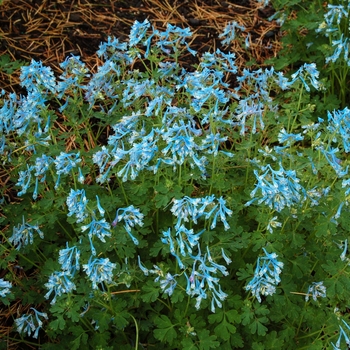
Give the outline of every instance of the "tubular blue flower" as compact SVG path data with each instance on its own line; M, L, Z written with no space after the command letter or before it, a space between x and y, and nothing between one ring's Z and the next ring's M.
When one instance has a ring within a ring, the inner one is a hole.
M177 230L181 226L183 221L188 223L190 218L194 223L197 223L197 218L199 213L197 208L200 203L201 203L201 199L199 198L193 198L186 196L185 196L181 199L174 199L172 208L170 210L177 219L177 222L175 227Z
M114 102L108 111L108 114L112 112L116 106L117 99L119 98L117 91L118 85L114 83L116 77L120 77L121 73L119 65L111 60L107 60L103 65L99 67L97 71L91 78L86 86L85 91L85 98L89 103L90 109L95 105L96 101L108 99L112 100Z
M332 55L327 57L326 58L325 62L327 63L332 62L336 62L339 58L342 51L344 51L344 55L343 57L345 61L349 64L348 58L349 54L349 49L348 38L344 38L342 33L341 36L339 40L332 40L332 47L336 47Z
M40 238L43 239L44 235L42 231L40 230L38 225L32 225L24 221L24 215L22 224L19 224L18 227L13 227L13 233L11 237L9 238L9 242L15 246L16 250L21 250L22 246L26 246L33 243L34 237L33 235L35 230L38 233Z
M295 142L303 140L305 138L299 133L300 134L287 133L285 129L283 128L282 128L278 135L278 140L281 144L285 143L289 146L293 144Z
M79 262L80 256L80 251L76 246L70 247L68 245L68 241L66 244L66 248L59 251L59 257L58 261L61 265L63 271L66 271L68 275L73 276L74 276L76 272L80 270L80 266Z
M335 110L332 112L327 111L328 117L328 124L327 129L331 132L334 142L338 141L338 136L341 140L346 153L350 152L350 109L346 107L342 110Z
M135 21L131 28L130 34L129 37L129 44L128 42L129 47L132 47L137 45L146 35L147 31L150 27L151 26L147 18L142 23Z
M19 173L19 178L17 184L16 182L16 186L20 186L22 187L21 191L16 194L19 196L21 196L26 193L31 184L32 172L34 169L34 167L27 164L27 170L21 171Z
M94 236L97 236L101 241L105 243L106 242L105 237L111 237L110 227L111 229L111 227L109 223L107 223L105 219L97 220L93 217L91 221L89 224L81 226L81 230L84 232L89 229L88 235L90 243L92 254L92 255L96 255L96 251L93 245L92 241Z
M97 205L98 210L101 216L104 216L105 212L105 211L101 205L100 202L98 195L96 195Z
M258 181L254 189L251 193L252 200L246 203L245 206L250 206L253 202L258 201L258 204L264 203L273 209L279 212L286 207L290 207L301 202L302 199L306 198L306 190L299 184L299 180L296 176L296 172L292 170L286 171L280 163L280 168L277 172L269 165L260 168L265 172L261 175L254 169L254 173ZM259 189L261 192L261 197L254 197Z
M59 185L60 182L60 178L61 174L69 174L71 170L77 166L81 161L81 158L79 158L80 154L80 152L76 153L69 153L61 152L59 156L58 155L54 161L56 168L56 172L58 176L57 180L55 184L55 189L57 189Z
M66 58L64 62L60 63L60 67L64 70L60 77L61 81L58 82L57 85L58 98L62 98L66 93L67 91L71 90L75 92L79 89L83 88L82 82L85 81L83 80L91 75L87 74L89 70L86 68L85 63L81 62L80 58L79 56L71 55ZM61 112L66 108L64 107L59 109ZM69 99L67 95L67 103ZM68 105L68 103L65 104Z
M245 27L240 25L235 21L232 21L227 24L223 31L218 37L219 38L223 38L222 42L221 40L222 45L228 45L234 41L235 39L236 33L236 29L243 31L245 30Z
M341 341L343 337L345 341L348 348L350 345L350 340L347 334L341 326L339 326L340 330L338 339L335 346L332 342L333 349L337 350L341 350L340 345L341 347ZM350 330L350 328L348 324L343 320L342 321L348 330Z
M320 86L318 80L319 76L319 72L316 67L316 64L314 63L309 64L305 63L302 67L299 68L297 72L296 72L291 76L292 80L288 83L288 85L292 85L296 80L300 79L304 86L307 91L311 91L309 85L305 82L307 77L311 84L316 90L319 90Z
M278 256L274 253L269 254L263 247L263 250L266 256L258 258L256 267L253 279L251 280L245 288L246 290L251 292L257 299L261 304L261 295L272 295L276 292L276 287L280 282L280 278L279 276L282 270L284 264L276 259Z
M313 300L317 302L317 298L320 297L325 298L326 296L326 288L323 284L323 281L319 282L311 282L313 283L309 286L308 291L305 297L305 301L308 301L310 296L312 295Z
M119 208L116 213L116 216L113 222L112 221L112 226L116 226L117 224L123 220L125 223L124 227L130 237L133 241L135 245L138 245L138 240L132 235L131 231L131 227L135 227L135 225L137 225L141 227L143 226L143 220L144 216L140 211L137 207L136 209L132 204L131 206L124 208Z
M83 265L84 270L92 282L92 289L98 289L98 284L105 282L105 283L110 284L114 283L112 279L113 277L113 271L116 267L116 263L111 263L108 258L102 259L104 258L96 259L92 260L92 256L91 256L88 263Z
M212 276L219 271L223 274L227 276L227 271L225 267L214 262L210 254L209 246L207 249L207 253L202 256L199 248L197 256L189 255L194 260L190 277L189 278L185 272L185 276L187 280L187 284L186 293L191 296L196 296L196 303L195 307L199 309L202 300L208 298L206 286L211 293L212 300L211 303L211 311L215 313L215 306L222 307L221 301L225 300L228 295L221 290L220 282L220 278Z
M160 131L163 139L167 146L161 150L166 160L168 156L177 164L182 165L190 157L190 166L197 166L202 173L205 174L205 164L206 160L205 156L199 159L198 151L200 150L200 146L196 144L194 137L201 135L202 131L192 126L190 120L186 123L181 119L178 124L176 121L172 126L167 127ZM173 169L176 170L176 167Z
M343 246L344 246L343 250L340 256L341 260L341 261L345 261L346 259L346 255L348 247L348 241L347 238L344 242Z
M237 73L237 67L235 63L235 57L236 57L234 53L229 53L227 54L218 49L213 53L205 52L202 57L202 61L200 63L200 67L204 67L210 69L216 69L219 73L221 70L235 74ZM228 87L222 80L223 76L219 78L223 86Z
M140 259L140 257L138 254L138 264L142 272L143 272L145 276L148 276L149 272L149 271L142 263Z
M253 120L253 124L251 128L252 135L257 132L257 124L258 120L262 131L265 126L263 119L263 115L265 111L265 104L260 101L254 101L251 96L247 98L239 101L239 104L235 111L233 124L241 127L240 134L244 136L247 129L248 129L248 125L246 125L248 121Z
M1 278L0 281L0 289L1 287L0 293L0 297L4 297L8 294L11 293L12 284L10 282L6 281L5 280Z
M319 150L320 150L323 155L324 155L328 162L332 167L335 171L338 177L342 177L348 174L348 170L349 166L348 165L345 169L339 164L341 164L341 160L340 159L336 157L336 153L339 152L339 148L333 148L331 147L327 150L324 149L323 146L319 146L315 148Z
M17 106L18 105L17 96L15 93L11 93L8 95L8 99L3 99L2 105L0 109L0 133L8 134L13 131L15 131L14 120L13 116L15 115Z
M232 261L225 253L224 249L222 247L221 249L222 257L223 257L227 265L229 265Z
M177 275L172 275L168 272L164 278L160 280L160 286L163 292L169 296L171 296L173 293L177 285L177 281L176 281L175 277L179 275L175 274Z
M44 319L48 320L48 317L46 313L43 313L38 311L34 308L29 308L34 311L35 320L33 317L33 314L28 314L30 315L25 314L23 315L19 318L15 319L15 323L17 328L17 330L20 334L25 333L29 336L33 336L34 338L38 338L39 331L42 327L43 323L40 317L44 318ZM33 331L35 333L32 335Z
M51 304L55 304L56 302L56 298L61 295L64 294L69 293L76 289L76 288L75 284L71 281L71 277L69 272L65 271L56 271L52 274L51 274L47 283L45 283L45 287L49 290L45 295L45 297L47 300L54 291L54 297L50 303Z
M211 154L215 156L217 156L219 149L220 144L225 142L227 140L227 136L221 137L220 133L218 133L214 134L210 132L211 133L207 134L204 140L202 140L202 144L201 149L206 151L206 153Z
M85 189L79 190L74 191L76 190L71 189L69 196L67 198L66 203L68 208L68 212L67 216L69 217L73 215L75 215L76 219L77 219L77 223L84 221L84 219L88 217L88 213L86 212L86 208L88 201L85 194Z
M176 251L173 239L172 239L170 227L167 231L163 231L163 238L161 238L162 243L169 245L169 247L171 255L175 257L180 268L181 269L185 269L186 267L176 252ZM178 245L179 244L181 252L183 256L186 256L186 254L184 250L184 246L182 246L183 241L177 240ZM190 247L189 250L191 250Z
M271 233L273 233L273 228L281 227L283 225L279 222L275 220L277 220L277 216L274 216L269 222L267 226L267 230Z
M126 64L130 64L132 61L130 63L130 59L125 59L128 57L123 51L127 51L127 43L120 43L118 38L108 36L107 41L100 44L99 49L96 53L100 57L104 58L106 60L110 59L113 61L119 61L123 62L123 58Z
M51 156L48 156L44 154L43 155L37 158L36 158L34 167L35 171L34 175L37 177L40 177L40 182L44 182L46 178L46 172L48 171L50 164L52 164L54 160Z
M187 51L194 55L196 54L196 51L191 49L186 41L186 38L189 38L193 35L189 28L185 28L183 29L179 27L174 26L168 23L166 31L161 32L157 30L153 30L157 38L155 45L161 49L165 54L169 55L173 53L177 54L180 48L180 45L186 45Z
M131 149L127 152L129 159L126 164L117 174L120 177L122 177L122 181L127 181L130 171L130 179L134 180L137 176L140 171L146 168L151 160L152 160L158 149L157 142L158 141L155 137L155 135L153 128L149 135L144 136L140 143L134 143Z
M41 91L46 92L50 91L55 94L56 90L56 83L55 79L54 74L51 68L43 66L42 62L36 62L33 58L29 66L22 66L21 69L20 80L21 78L21 86L26 88L30 92L36 91L41 92Z
M232 210L227 208L226 206L226 202L222 197L222 196L217 200L218 202L219 203L215 204L214 199L215 198L212 194L212 196L208 196L202 199L202 206L199 211L201 213L205 214L205 217L208 221L209 218L213 216L212 222L210 228L213 229L216 227L216 223L219 216L221 218L220 219L223 223L226 231L227 230L231 227L230 226L226 219L226 215L231 216L233 212L232 211ZM204 211L206 207L210 207L208 211Z

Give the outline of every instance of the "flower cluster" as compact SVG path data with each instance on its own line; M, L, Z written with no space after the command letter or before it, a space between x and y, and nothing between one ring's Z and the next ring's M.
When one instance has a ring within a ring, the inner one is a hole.
M280 163L280 170L274 170L269 164L261 167L263 174L259 174L257 170L254 170L254 174L258 182L255 186L255 188L250 194L253 199L244 204L248 206L257 200L258 204L263 203L267 205L278 212L280 212L286 207L291 207L296 204L300 203L302 199L306 198L307 195L305 189L301 186L294 170L285 170ZM262 192L260 196L256 196L258 191Z
M0 297L4 298L7 294L11 293L12 283L1 278L0 281L0 289L1 287L0 293Z
M29 244L33 244L34 240L34 232L37 232L40 238L43 239L44 237L44 233L40 230L38 225L31 225L30 223L26 222L25 221L24 216L23 218L23 222L16 227L13 227L13 233L9 240L10 243L13 244L16 249L19 250L23 247L27 246Z
M314 282L309 286L308 291L305 297L305 301L308 301L310 297L311 295L313 299L315 301L316 301L318 297L326 298L326 288L323 284L323 281L320 282Z
M47 313L40 312L38 311L34 308L29 308L34 311L34 316L33 318L33 314L25 314L20 317L20 318L15 319L15 323L17 327L17 331L22 334L23 333L27 333L28 336L33 336L34 338L38 338L39 332L42 327L43 323L43 322L40 318L48 319ZM33 335L31 334L34 333Z
M276 291L276 286L281 282L280 276L284 264L277 260L277 253L268 253L264 247L263 249L265 256L263 257L259 257L257 261L257 265L254 273L254 277L248 284L245 288L253 294L257 299L260 303L262 301L261 296L273 295Z

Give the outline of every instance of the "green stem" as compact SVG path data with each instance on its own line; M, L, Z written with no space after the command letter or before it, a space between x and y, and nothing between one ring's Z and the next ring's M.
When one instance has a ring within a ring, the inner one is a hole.
M138 325L136 319L133 317L134 316L130 314L131 318L134 320L136 331L135 347L135 350L138 350L139 338L139 330Z

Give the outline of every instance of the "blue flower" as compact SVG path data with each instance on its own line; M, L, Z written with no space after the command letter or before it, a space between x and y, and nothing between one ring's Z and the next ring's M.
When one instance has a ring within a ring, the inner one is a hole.
M296 72L291 76L292 80L287 84L291 85L295 83L294 82L300 79L304 86L307 91L311 91L309 86L306 82L306 78L307 78L315 89L319 91L320 87L318 80L319 76L319 72L316 67L316 64L314 63L309 64L305 63L302 67L299 68L297 72Z
M135 21L131 28L130 34L129 37L129 47L136 46L145 36L147 32L147 31L150 27L151 26L147 18L142 23Z
M289 146L293 144L295 142L303 140L305 138L299 133L300 134L287 133L285 129L283 128L282 128L278 135L278 141L281 143L285 143Z
M68 209L68 213L67 216L71 217L69 216L75 215L77 221L75 222L79 223L83 221L84 219L88 217L88 213L86 212L86 208L88 201L85 194L85 190L84 189L80 190L75 190L71 189L69 196L68 196L66 201Z
M230 228L226 218L226 215L231 216L233 212L229 209L226 207L226 203L225 198L224 200L222 196L218 199L218 203L213 206L215 207L210 208L208 212L205 212L205 218L208 219L212 217L211 229L213 229L216 227L216 223L219 216L220 219L224 225L224 229L227 230Z
M182 224L182 222L189 222L189 219L195 223L197 223L197 219L199 212L197 207L198 207L201 202L201 198L193 198L186 196L185 196L181 199L174 199L172 208L170 210L177 219L177 222L175 228L178 229Z
M344 169L341 165L341 161L340 159L336 157L336 153L340 151L338 148L329 147L328 151L324 149L323 146L319 146L315 148L319 150L323 153L323 154L329 163L335 171L338 177L342 177L346 175L347 175L349 166L348 166Z
M68 275L74 276L76 272L80 270L80 266L79 262L80 256L80 251L76 246L70 247L68 245L68 241L66 244L66 248L59 251L59 257L58 261L61 265L63 271L66 271Z
M168 272L164 278L160 280L160 286L163 292L169 296L171 296L173 293L177 285L177 282L175 278L175 277L179 275L172 275Z
M109 60L116 61L121 61L121 63L125 63L129 64L132 62L130 56L127 60L128 56L123 51L127 51L127 43L120 43L118 38L108 36L107 42L105 42L100 44L99 49L96 53L100 57L104 58L106 60L111 59Z
M47 300L54 291L54 297L50 304L55 304L56 302L56 298L61 295L67 293L69 293L76 289L75 285L71 280L72 277L68 271L56 271L52 274L51 274L47 283L45 283L45 287L49 290L45 295L45 297Z
M346 106L343 110L335 110L332 112L327 111L328 117L328 124L327 129L331 132L333 139L332 139L335 143L340 136L344 149L346 153L350 152L350 110Z
M236 33L236 29L243 31L245 30L245 27L240 25L235 21L231 21L233 22L229 22L224 29L224 31L217 37L220 38L225 38L221 41L222 45L229 45L235 39Z
M263 248L265 255L264 257L259 257L257 261L257 265L255 270L254 277L248 284L245 289L252 292L253 296L255 296L260 303L261 301L261 295L265 296L274 294L276 290L276 286L280 283L281 280L279 276L281 274L284 264L276 259L278 257L276 253L272 253L270 254Z
M21 250L22 246L27 246L28 244L32 244L34 239L34 235L33 237L35 231L38 233L40 238L43 239L44 235L42 231L40 230L38 225L32 225L26 222L25 221L23 216L23 223L18 225L18 227L13 227L13 233L11 237L9 238L9 242L14 245L17 250Z
M269 165L260 168L265 172L259 175L255 169L254 173L258 181L254 189L251 193L252 200L246 203L245 206L249 206L254 202L258 200L258 203L264 203L273 209L279 212L286 207L290 207L301 202L302 198L306 198L306 190L299 184L299 180L296 176L296 172L293 170L286 171L280 163L280 169L276 171ZM259 189L261 192L261 196L254 197Z
M19 178L17 184L16 182L16 186L20 186L23 188L16 194L19 196L21 196L26 193L31 184L32 172L34 168L33 166L29 166L27 163L27 170L20 171L19 174Z
M96 251L94 247L92 242L93 236L97 236L102 242L106 242L105 237L110 237L111 235L110 229L111 227L109 223L107 223L105 219L97 220L94 218L92 218L91 222L88 224L81 227L81 229L83 232L89 229L88 235L92 252L92 255L96 255Z
M117 224L123 220L125 223L124 227L127 232L133 241L136 245L138 244L138 240L132 235L131 231L131 227L135 227L136 225L141 226L143 226L143 220L144 216L140 211L137 207L136 209L132 204L131 206L124 208L119 208L116 213L116 216L113 222L112 221L112 226L116 226Z
M195 55L196 51L191 49L186 41L185 42L186 38L189 38L193 35L189 28L182 28L174 26L168 23L166 31L162 32L157 30L153 30L154 34L157 36L157 40L155 44L158 47L166 54L168 55L172 54L171 49L173 49L174 53L178 53L180 44L184 44L189 52L193 55Z
M52 93L56 93L56 83L53 71L50 67L46 67L42 65L42 62L36 62L33 58L29 66L22 66L21 69L20 80L21 78L21 86L26 88L30 92L36 91L41 92L46 92L51 91Z
M8 294L11 293L10 289L12 288L12 284L10 282L6 281L5 280L1 278L0 281L0 289L1 287L0 293L0 297L4 297Z
M79 158L80 154L80 152L76 153L69 153L61 152L59 156L58 155L54 161L56 168L56 172L58 176L58 177L55 184L55 189L57 189L59 185L60 181L60 177L62 173L66 175L70 173L73 168L74 168L81 162L81 158Z
M344 330L341 326L339 326L340 330L339 336L335 346L332 342L333 349L337 350L341 350L340 347L342 338L344 338L345 341L348 348L350 345L350 339L346 332ZM342 321L348 330L350 330L350 328L348 324L343 320Z
M138 254L138 264L140 268L146 277L147 275L148 277L149 271L142 263L140 259L140 257Z
M317 298L320 297L325 298L326 296L326 288L323 284L323 281L319 282L311 282L313 283L309 286L308 291L305 297L305 301L308 301L310 296L312 295L313 300L317 302Z
M72 90L75 94L78 89L82 89L83 87L82 83L86 77L89 77L88 70L85 65L86 64L81 61L79 56L71 55L66 58L64 62L60 63L60 67L64 70L60 78L62 80L57 83L57 87L58 97L61 98L65 95L67 91ZM64 108L60 108L60 113L66 108L62 106ZM69 101L69 96L67 96L67 102ZM69 104L66 102L65 106Z
M99 258L92 260L92 256L91 256L88 263L83 265L84 270L92 282L92 289L98 289L98 284L104 282L112 285L113 272L112 271L116 268L116 264L110 262L108 258Z
M220 278L212 276L219 272L224 275L228 275L228 272L225 266L216 263L211 256L209 248L207 246L207 253L202 256L199 244L198 247L198 255L189 255L193 260L192 270L189 278L185 271L184 274L187 280L186 294L196 298L196 304L195 306L198 310L203 299L207 299L208 295L207 288L211 293L211 311L214 312L217 305L220 309L222 305L221 301L226 300L227 294L223 292L219 283ZM228 262L231 260L226 257Z
M273 228L281 227L283 225L279 222L275 220L277 220L277 216L274 216L269 222L267 226L267 230L271 233L273 233Z
M22 315L20 318L15 319L15 323L17 328L17 331L21 334L26 332L28 336L32 336L33 331L34 332L33 336L34 338L38 338L39 331L42 327L43 323L41 319L39 318L41 317L47 320L48 318L47 314L38 311L34 308L29 308L34 311L34 313L35 319L32 314L27 315L27 314Z
M140 171L146 168L155 155L158 149L157 142L153 128L152 131L147 135L143 137L141 143L134 143L131 149L127 152L129 159L126 164L117 174L120 177L122 177L122 181L126 182L129 176L133 180L136 178Z
M339 40L332 40L332 46L334 46L336 47L332 56L326 57L325 63L326 61L326 63L333 62L333 63L337 61L343 50L344 52L344 60L349 64L348 58L349 54L349 49L348 38L343 38L343 34L341 34L341 36Z

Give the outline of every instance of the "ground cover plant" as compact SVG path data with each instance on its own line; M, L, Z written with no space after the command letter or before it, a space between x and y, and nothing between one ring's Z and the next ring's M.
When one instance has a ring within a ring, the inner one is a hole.
M238 69L230 44L238 40L249 52L250 36L238 22L229 22L219 37L225 48L198 54L191 47L192 31L168 24L163 30L155 29L148 20L133 23L126 42L109 36L97 52L102 64L92 73L78 56L70 55L61 64L62 74L56 77L51 68L34 59L20 70L23 95L1 91L0 119L2 171L10 174L10 179L1 190L1 268L5 272L0 280L0 301L10 312L13 329L3 347L9 344L46 349L151 349L155 347L177 349L249 348L254 349L345 349L349 345L350 326L347 301L349 297L348 218L349 184L348 162L350 113L337 89L346 81L335 82L314 62L302 62L287 75L273 67ZM199 56L197 65L183 67L181 58L185 55ZM347 65L333 68L347 75ZM16 191L16 199L10 198L12 189Z

